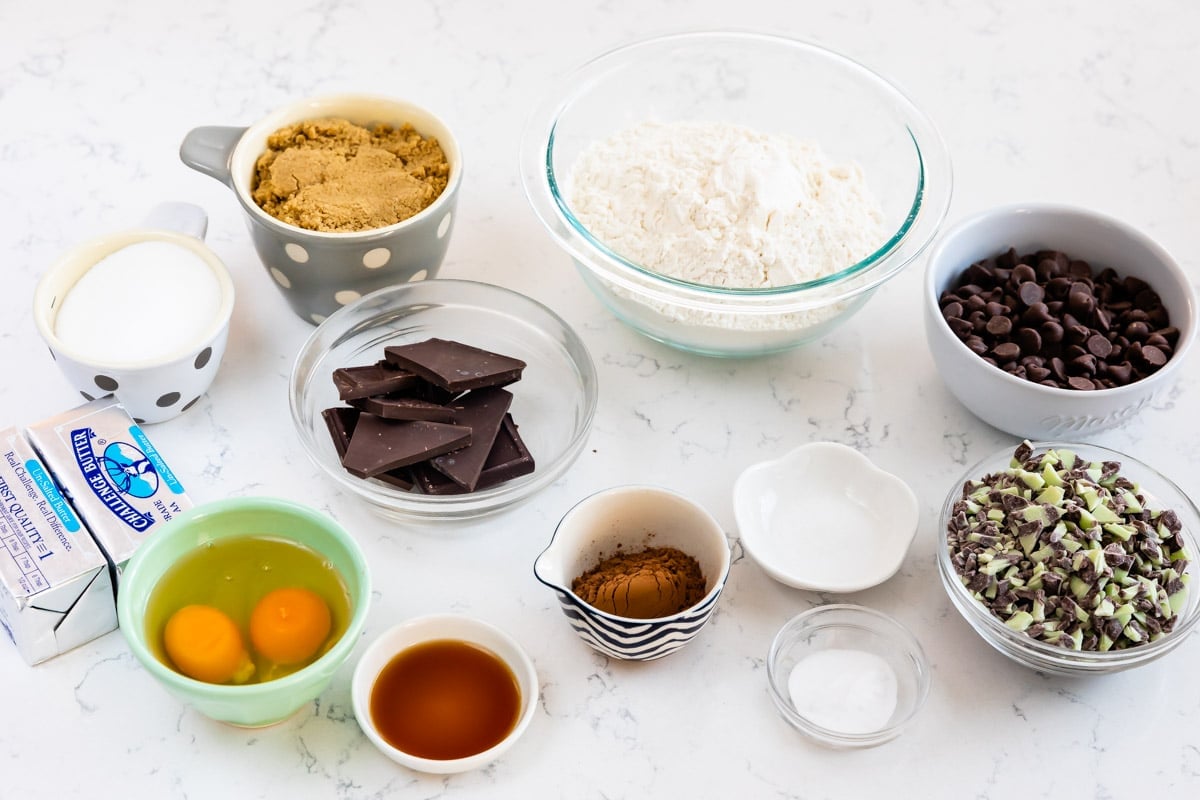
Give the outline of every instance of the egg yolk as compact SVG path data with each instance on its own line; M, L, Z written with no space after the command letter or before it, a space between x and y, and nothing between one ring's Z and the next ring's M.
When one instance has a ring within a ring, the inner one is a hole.
M194 679L217 684L246 682L254 672L254 664L250 659L237 626L230 617L218 609L205 605L188 605L178 610L169 618L164 631L164 645L168 656L179 672Z
M332 622L329 607L321 597L311 590L300 588L282 588L270 592L261 599L252 612L250 620L250 636L253 646L260 655L280 665L293 665L307 660L313 656L328 637Z

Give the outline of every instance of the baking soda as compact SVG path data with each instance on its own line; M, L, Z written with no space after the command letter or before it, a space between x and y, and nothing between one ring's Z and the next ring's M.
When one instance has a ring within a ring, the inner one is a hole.
M826 729L846 734L866 734L880 730L888 724L897 706L898 686L896 674L887 661L875 654L859 650L834 648L815 652L799 661L789 674L788 689L794 708L807 719Z
M221 307L221 289L210 265L199 255L180 245L163 241L142 241L123 247L100 260L84 274L63 299L55 320L55 335L78 359L121 367L162 360L190 349L210 331Z

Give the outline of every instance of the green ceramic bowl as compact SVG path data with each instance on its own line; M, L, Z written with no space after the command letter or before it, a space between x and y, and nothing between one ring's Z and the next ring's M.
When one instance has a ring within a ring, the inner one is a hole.
M334 674L348 659L364 627L370 598L370 580L364 556L352 536L330 518L304 506L274 498L234 498L198 506L174 518L137 550L120 578L117 602L120 627L138 661L173 695L212 719L240 726L259 727L282 721L318 696L330 683ZM157 581L178 559L206 542L254 533L285 538L307 546L328 558L344 580L351 600L351 619L341 639L319 659L297 672L272 681L243 685L217 685L191 679L172 670L155 657L147 640L144 611Z

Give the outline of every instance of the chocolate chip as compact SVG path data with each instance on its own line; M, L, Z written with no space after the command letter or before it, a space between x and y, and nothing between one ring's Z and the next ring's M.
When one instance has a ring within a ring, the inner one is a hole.
M1040 382L1044 381L1052 375L1051 370L1041 366L1031 366L1033 365L1026 367L1026 371L1027 377L1032 381L1041 383Z
M1058 344L1063 340L1064 332L1062 325L1057 322L1051 320L1042 325L1041 332L1042 338L1047 342L1053 344Z
M1045 296L1045 291L1040 285L1033 281L1027 281L1020 284L1018 288L1018 298L1029 307L1036 303L1041 303Z
M998 362L1002 363L1015 360L1020 354L1020 348L1016 343L1006 342L997 345L993 347L991 352Z
M1092 273L1088 262L1080 260L1072 260L1068 262L1067 270L1068 274L1077 277L1085 277L1090 278Z
M1070 388L1082 391L1093 390L1097 387L1095 385L1090 379L1079 376L1071 376L1067 382Z
M1100 334L1094 334L1087 339L1085 346L1089 352L1097 358L1102 359L1107 358L1112 351L1112 344L1106 337Z
M1152 345L1146 345L1141 350L1141 356L1146 363L1156 368L1164 365L1167 361L1167 357L1159 347Z
M948 318L947 323L951 329L961 340L972 334L974 330L974 326L968 321L958 317Z
M963 305L957 301L953 301L942 307L943 317L947 319L963 317L964 309Z
M1041 351L1042 347L1042 336L1034 328L1020 328L1014 336L1023 353L1037 353Z
M1028 307L1023 313L1021 318L1024 323L1031 326L1042 324L1053 319L1046 304L1041 302L1036 302Z
M1124 330L1124 335L1132 340L1144 340L1149 334L1149 325L1144 321L1137 320L1128 324Z
M1095 356L1091 354L1084 354L1076 357L1069 362L1068 367L1068 371L1078 375L1082 374L1093 375L1097 372L1097 361Z
M987 322L985 327L988 333L998 337L1006 336L1012 331L1012 322L1007 316L993 316Z
M1037 280L1037 275L1034 268L1025 263L1020 263L1013 268L1010 276L1011 280L1019 284Z

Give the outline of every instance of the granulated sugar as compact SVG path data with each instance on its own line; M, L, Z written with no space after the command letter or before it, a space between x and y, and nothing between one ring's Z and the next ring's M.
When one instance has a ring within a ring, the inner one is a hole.
M588 147L573 167L569 199L578 218L597 238L630 261L672 277L703 284L731 288L777 287L814 280L837 272L870 255L884 240L881 212L857 163L834 164L817 145L788 136L762 133L740 125L716 122L644 122Z

